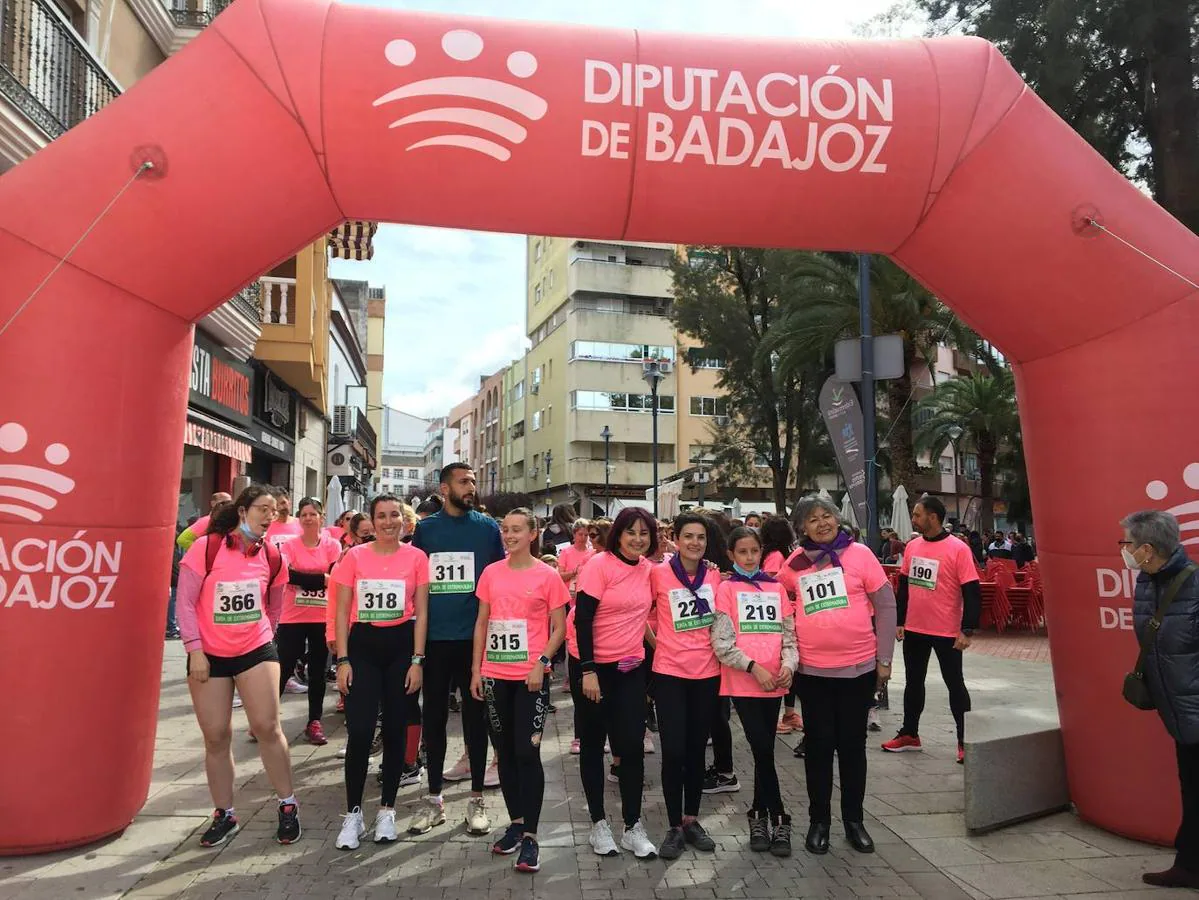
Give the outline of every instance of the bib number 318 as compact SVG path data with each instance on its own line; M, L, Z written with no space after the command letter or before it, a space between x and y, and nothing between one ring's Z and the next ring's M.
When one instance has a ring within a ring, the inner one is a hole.
M363 579L358 581L356 587L358 620L364 622L385 622L398 621L404 617L406 586L404 580L375 580Z

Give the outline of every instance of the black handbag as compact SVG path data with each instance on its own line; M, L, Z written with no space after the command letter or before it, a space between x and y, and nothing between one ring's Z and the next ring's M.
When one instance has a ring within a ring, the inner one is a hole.
M1155 708L1144 679L1144 667L1149 648L1153 645L1165 614L1182 586L1199 567L1189 562L1174 578L1161 598L1156 613L1144 632L1138 657L1134 670L1125 675L1122 692L1125 700L1139 710L1151 710Z

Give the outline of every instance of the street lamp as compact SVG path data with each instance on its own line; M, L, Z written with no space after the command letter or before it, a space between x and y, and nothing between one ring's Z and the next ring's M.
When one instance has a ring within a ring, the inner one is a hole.
M954 470L955 480L954 484L955 500L955 519L958 525L961 526L960 497L960 492L958 479L959 459L959 452L958 443L964 431L960 427L955 425L949 428L947 432L953 448L954 460Z
M604 441L605 447L605 513L606 517L610 516L610 489L609 485L610 477L610 442L612 433L608 425L605 425L601 433L601 437Z
M643 369L643 378L650 386L652 402L652 466L653 488L653 518L658 519L658 386L665 376L662 372L659 361L655 359L645 363Z
M553 457L552 450L547 450L545 455L546 473L546 518L549 519L551 512L551 498L550 494L551 478L551 468Z

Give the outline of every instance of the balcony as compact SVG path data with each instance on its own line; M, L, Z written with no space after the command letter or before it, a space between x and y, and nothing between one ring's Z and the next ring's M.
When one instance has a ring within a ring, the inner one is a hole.
M377 468L377 435L366 414L356 406L338 405L333 408L332 425L329 435L330 444L335 445L350 440L371 470Z
M626 488L630 486L640 486L651 487L653 483L653 469L652 462L629 462L622 460L612 460L608 484ZM601 486L605 483L604 460L570 459L568 465L568 481L573 484L588 484ZM675 462L663 462L659 461L659 480L665 480L676 472Z
M256 283L257 295L252 301L258 312L261 331L254 355L265 363L281 378L323 412L326 408L329 313L329 290L323 274L325 244L323 240L300 250L295 257L274 270L274 274L263 277Z
M238 358L246 360L252 356L262 331L259 303L260 286L254 282L207 315L201 322L203 329L214 336Z
M673 292L673 276L668 268L662 266L622 264L586 259L574 259L568 268L568 293L583 292L632 297L669 298Z
M121 93L121 88L92 54L85 43L51 0L0 0L0 171L20 161L107 105Z
M263 277L259 282L258 313L262 324L270 324L291 325L295 314L295 299L297 295L297 278Z

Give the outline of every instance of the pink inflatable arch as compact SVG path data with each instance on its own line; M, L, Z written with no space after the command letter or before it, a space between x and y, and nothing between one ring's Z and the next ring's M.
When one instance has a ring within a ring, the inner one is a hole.
M1118 692L1136 649L1117 612L1125 606L1116 541L1119 515L1154 501L1170 507L1199 489L1199 400L1171 380L1191 368L1199 313L1193 288L1095 226L1095 221L1194 281L1199 241L1112 169L1038 100L991 45L971 39L867 43L689 37L393 12L319 0L239 0L195 42L106 109L0 179L0 643L8 740L0 743L0 807L0 852L30 852L82 844L126 827L148 796L158 698L166 585L176 504L193 322L269 268L346 218L614 239L845 249L890 254L1009 355L1017 375L1051 623L1051 640L1072 797L1087 820L1134 837L1168 840L1178 813L1171 748L1156 718L1124 706ZM52 509L39 508L28 482L56 495Z

